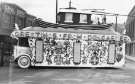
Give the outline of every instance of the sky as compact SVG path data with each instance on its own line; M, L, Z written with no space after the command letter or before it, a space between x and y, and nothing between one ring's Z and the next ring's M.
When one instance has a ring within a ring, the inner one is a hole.
M128 15L128 14L132 8L135 4L135 0L72 0L72 6L77 8L80 9L107 9L104 11L108 12L121 14ZM1 2L7 2L14 3L20 6L21 7L29 13L39 18L42 18L44 21L55 22L56 10L55 12L56 8L56 0L1 0ZM58 8L64 8L68 7L68 4L70 0L58 0ZM124 16L119 16L118 19L118 23L122 23L126 22L126 17ZM113 22L114 24L115 20L115 17L109 16L107 20L109 22Z

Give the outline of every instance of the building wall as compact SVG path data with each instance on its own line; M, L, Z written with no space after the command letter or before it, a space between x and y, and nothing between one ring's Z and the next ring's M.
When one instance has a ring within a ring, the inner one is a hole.
M15 4L5 3L1 3L0 6L0 44L3 44L1 45L0 46L0 66L5 65L5 64L8 65L9 63L9 59L11 55L10 53L13 51L13 45L12 41L13 42L10 36L11 32L15 29L15 23L18 24L19 28L21 29L28 26L32 26L32 23L35 18L36 17L29 14L27 14L27 12Z
M33 21L34 21L36 17L32 15L28 14L26 16L25 27L33 26Z
M21 29L25 27L33 25L32 24L32 22L36 17L29 14L24 10L18 6L14 4L5 3L1 3L3 4L0 4L0 30L4 32L3 33L1 32L0 31L0 36L1 34L4 35L2 34L7 35L11 35L10 34L15 28L15 23L18 24L19 28ZM6 32L7 31L9 32ZM4 33L5 31L5 34Z
M126 34L130 37L132 42L126 45L126 54L130 56L135 56L135 17L132 16L135 16L135 6L134 6L128 15L129 15L129 16L126 22L126 27L125 25L126 29Z

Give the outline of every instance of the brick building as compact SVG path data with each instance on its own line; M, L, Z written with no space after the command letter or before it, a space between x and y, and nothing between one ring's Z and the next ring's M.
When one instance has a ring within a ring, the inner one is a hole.
M128 15L130 16L127 18L127 19L125 27L126 29L126 34L130 37L132 42L126 45L126 51L127 55L131 56L135 56L135 17L132 16L135 16L135 6L134 6L131 11L130 11Z
M34 18L35 20L35 16L34 16L27 14L27 12L20 7L15 4L5 3L0 3L0 66L2 66L6 64L8 64L8 59L11 55L12 49L13 51L12 47L13 49L12 42L13 44L11 37L10 39L10 34L15 28L15 23L18 24L19 28L21 29L25 27L33 25L32 24Z

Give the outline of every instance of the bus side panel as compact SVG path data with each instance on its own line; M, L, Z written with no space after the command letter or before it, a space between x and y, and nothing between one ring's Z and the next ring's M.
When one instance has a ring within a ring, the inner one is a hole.
M36 62L38 63L41 62L39 63L43 62L44 57L43 56L43 41L36 41Z
M109 47L109 52L108 63L110 64L114 64L115 62L115 50L116 52L115 48L115 44L110 44Z
M80 64L81 60L81 51L80 53L81 47L81 43L74 43L74 54L73 59L74 57L74 63L76 64Z

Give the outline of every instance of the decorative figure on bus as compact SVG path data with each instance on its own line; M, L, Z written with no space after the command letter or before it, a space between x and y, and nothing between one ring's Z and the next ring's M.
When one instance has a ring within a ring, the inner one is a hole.
M99 57L98 57L99 56L100 49L99 49L99 44L98 43L95 45L92 46L92 49L93 49L93 53L92 53L92 56L90 62L92 65L97 65L99 63ZM97 44L98 44L98 45Z
M63 61L63 64L70 64L70 61L69 54L67 54L64 56L66 59L67 60Z
M63 53L63 49L64 47L60 41L56 43L58 44L55 46L55 53L58 54L62 54Z
M53 38L54 40L58 38L56 33L53 33Z
M71 51L71 47L70 40L69 42L68 40L64 42L65 47L64 48L66 54L70 54L72 50Z
M50 42L50 37L47 37L45 43L49 44Z
M99 56L98 58L100 50L99 48L101 44L96 42L92 45L89 45L87 49L87 51L90 55L91 56L90 63L93 65L97 65L99 62Z
M52 64L52 58L51 60L52 56L53 55L47 55L46 58L47 63L48 61L48 65Z
M51 42L51 46L56 46L57 44L57 43L54 38L53 40L52 38Z
M90 60L90 63L93 65L97 65L99 62L99 58L96 56L92 56Z
M47 64L52 64L52 57L54 53L54 52L53 48L49 45L46 45L45 50L44 50L46 54L46 61L49 63Z
M32 60L31 58L32 63L34 63L35 57L35 49L36 51L35 47L35 43L36 39L32 38L29 38L28 40L29 44L32 54Z
M85 64L87 64L87 61L88 57L84 56L83 57L82 63Z
M64 45L67 47L65 48L70 47L70 42L68 40L64 42Z
M107 57L100 57L100 63L103 64L103 63L106 64L107 63L106 59L107 61Z
M102 46L100 50L100 56L105 56L107 51L107 48L104 46Z
M69 39L68 36L68 34L63 34L63 38L64 40Z
M87 44L82 44L81 47L81 55L87 55L88 56L87 50L88 46Z
M28 39L29 45L31 48L35 47L35 40L37 39L31 38Z
M54 58L54 63L56 63L56 65L61 65L62 61L62 59L61 55L56 55Z

